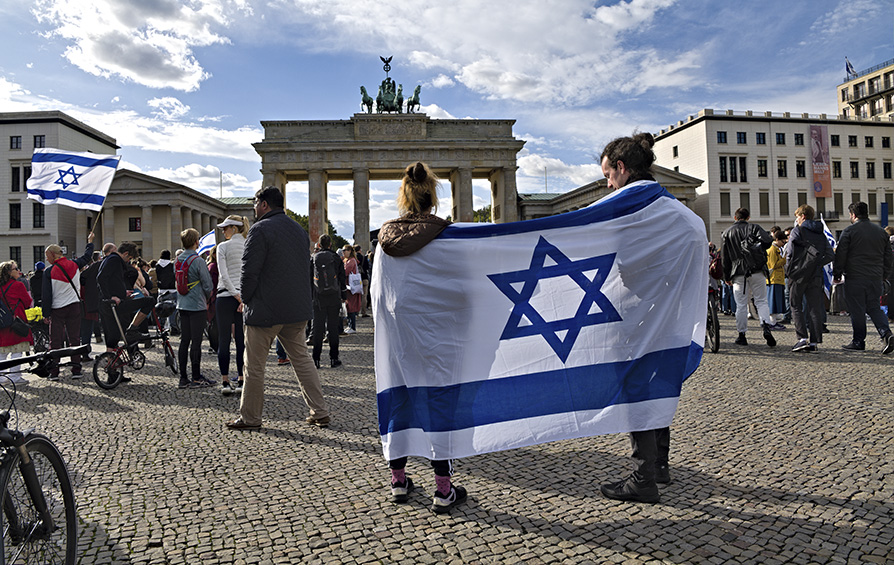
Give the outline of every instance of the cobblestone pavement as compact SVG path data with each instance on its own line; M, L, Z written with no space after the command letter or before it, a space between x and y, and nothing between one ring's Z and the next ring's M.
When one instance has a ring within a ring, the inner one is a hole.
M555 443L459 460L455 480L468 488L470 499L448 516L435 516L429 509L433 478L426 461L412 458L408 470L419 486L406 506L391 505L376 424L371 320L362 318L358 334L342 339L342 368L320 370L333 415L332 427L320 430L303 424L307 411L292 371L269 360L264 429L245 432L226 431L222 424L237 413L238 398L221 396L217 389L177 390L175 377L164 374L159 347L148 350L149 363L130 382L110 391L100 390L91 379L51 382L34 377L17 402L20 427L36 427L58 442L73 476L79 510L81 563L560 563L893 563L894 557L894 357L882 357L874 340L870 352L841 351L849 336L848 318L830 317L826 343L819 354L793 353L794 331L777 332L779 347L768 349L752 321L748 347L733 346L733 319L721 316L723 343L719 354L705 353L700 369L687 381L672 431L672 484L662 489L661 504L620 503L602 498L597 486L630 473L628 437L616 435ZM205 352L202 362L207 375L216 374L216 359Z

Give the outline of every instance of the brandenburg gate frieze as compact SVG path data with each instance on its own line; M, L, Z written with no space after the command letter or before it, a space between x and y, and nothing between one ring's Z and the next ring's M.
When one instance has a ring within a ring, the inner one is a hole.
M406 166L416 161L427 162L445 184L449 181L453 203L451 214L454 221L473 221L472 179L488 179L491 187L492 222L517 221L516 156L525 143L513 137L514 120L434 120L423 114L368 114L356 114L349 120L319 121L264 121L265 139L253 145L262 160L263 186L276 186L285 192L286 182L307 181L309 188L309 220L311 241L326 232L328 224L327 181L353 181L355 240L365 250L369 249L369 181L400 179Z

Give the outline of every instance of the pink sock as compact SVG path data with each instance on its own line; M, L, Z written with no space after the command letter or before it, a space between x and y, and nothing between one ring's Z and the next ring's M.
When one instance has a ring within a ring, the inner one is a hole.
M392 484L400 483L404 483L406 479L405 474L405 469L391 469L391 480Z
M441 476L435 475L436 488L439 493L445 494L449 494L451 490L451 478L448 476Z

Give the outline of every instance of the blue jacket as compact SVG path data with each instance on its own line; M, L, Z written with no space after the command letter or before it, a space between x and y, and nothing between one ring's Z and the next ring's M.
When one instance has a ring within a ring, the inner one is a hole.
M196 250L187 250L180 254L175 264L175 274L180 264L192 257L197 257L189 263L188 279L191 283L196 281L200 284L195 284L186 295L177 295L178 301L177 310L192 311L202 311L208 309L207 300L213 289L213 283L205 261L200 256L198 258Z

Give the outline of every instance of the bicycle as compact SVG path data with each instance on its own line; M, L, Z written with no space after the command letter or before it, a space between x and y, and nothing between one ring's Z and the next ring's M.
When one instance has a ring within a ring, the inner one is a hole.
M706 326L706 334L708 347L712 353L718 353L720 346L720 332L717 301L717 290L709 285L708 294L707 321Z
M28 324L32 332L34 343L34 349L35 353L46 351L50 349L50 339L48 326L43 320L41 309L37 307L25 310Z
M116 387L125 380L124 368L129 367L138 371L142 369L147 359L138 346L139 342L117 346L113 351L104 352L96 358L93 369L94 380L101 388L109 390ZM174 374L178 374L177 358L169 341L169 332L161 325L161 319L171 315L176 307L175 303L167 301L162 301L153 306L152 317L156 332L149 339L160 339L163 345L165 364ZM122 337L125 333L117 313L117 305L112 301L105 301L109 306Z
M73 489L67 468L59 450L49 438L30 429L22 431L9 427L10 410L15 410L16 387L12 380L0 386L10 399L9 408L0 412L0 510L0 528L2 535L0 542L1 563L55 563L74 564L77 557L77 513ZM46 378L61 358L90 352L90 344L76 347L46 351L0 362L0 371L31 363L30 373Z

